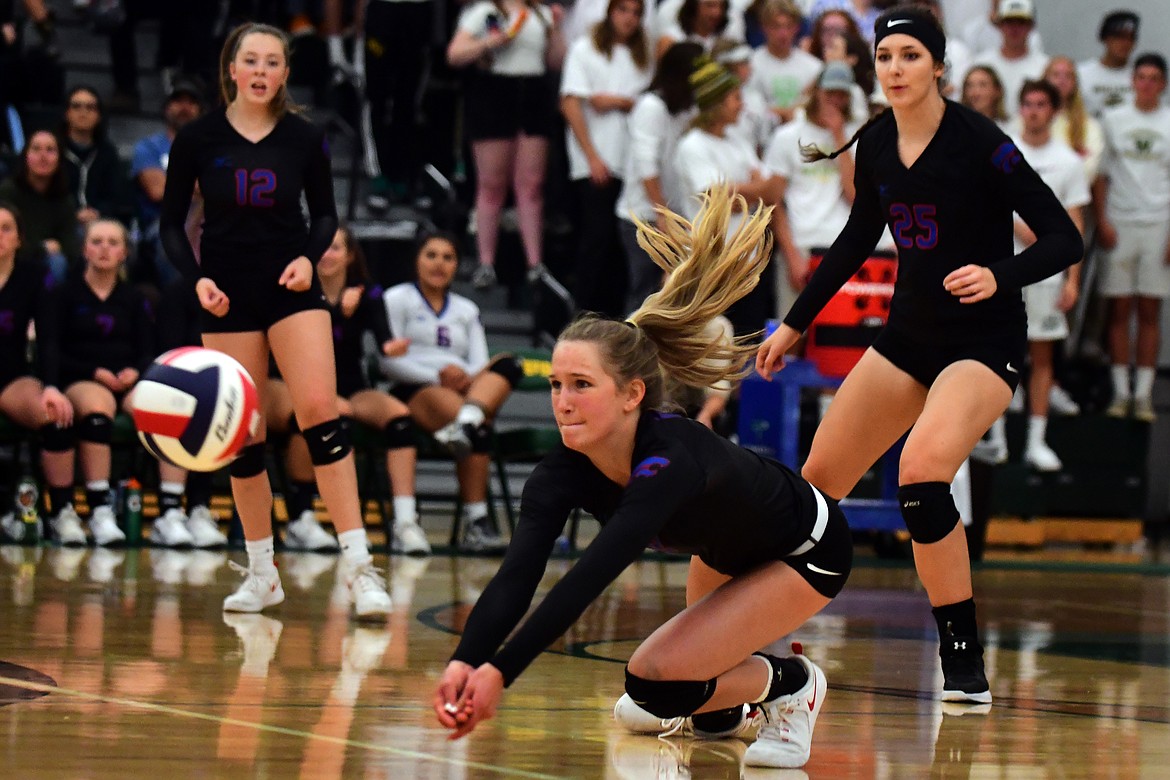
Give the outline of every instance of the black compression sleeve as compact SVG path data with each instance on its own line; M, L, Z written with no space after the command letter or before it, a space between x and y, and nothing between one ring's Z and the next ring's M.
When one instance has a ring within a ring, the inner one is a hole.
M1049 188L1021 155L1017 166L1008 172L996 171L1008 201L1037 237L1035 242L1018 255L996 262L991 266L998 288L1008 291L1015 290L1053 276L1081 259L1084 251L1083 240L1067 211Z
M382 300L383 291L380 286L374 285L365 292L361 305L363 320L363 327L373 333L380 355L382 345L393 338L391 332L385 306Z
M185 225L192 201L196 178L195 157L190 134L180 131L172 144L167 167L166 181L160 214L160 238L167 257L172 264L189 282L193 283L200 278L199 264L186 233Z
M884 226L884 215L877 192L865 169L866 161L863 144L859 142L854 177L856 194L847 224L823 258L820 264L784 318L785 323L799 332L804 332L828 302L859 269L876 246Z
M331 165L327 139L322 131L311 152L304 180L305 194L309 212L308 237L305 244L304 254L315 266L332 242L338 226L338 220L334 198Z

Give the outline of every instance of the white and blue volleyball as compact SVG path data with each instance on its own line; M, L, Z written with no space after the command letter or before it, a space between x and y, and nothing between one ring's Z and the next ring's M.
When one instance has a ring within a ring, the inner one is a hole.
M136 385L131 402L133 419L144 447L161 460L191 471L209 472L217 470L229 463L254 434L259 421L257 390L251 377L241 364L231 357L218 351L199 347L185 347L166 352L155 360Z

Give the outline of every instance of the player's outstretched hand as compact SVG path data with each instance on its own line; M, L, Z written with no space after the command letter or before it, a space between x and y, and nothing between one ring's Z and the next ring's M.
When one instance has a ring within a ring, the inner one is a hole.
M466 719L458 725L449 739L458 739L470 733L481 723L494 717L503 692L504 680L502 673L489 662L475 669L470 676L459 700L454 704L457 712L456 719L465 715Z
M461 697L474 668L465 663L453 660L447 665L433 698L433 706L440 724L449 729L455 729L468 720L471 712L465 712L457 703Z
M294 292L303 292L309 289L311 285L314 271L313 266L307 257L302 256L295 259L286 267L279 280L279 284Z
M228 298L211 279L205 277L198 280L196 284L196 291L201 306L216 317L223 317L228 313L230 305Z
M771 381L773 374L784 368L784 355L796 344L800 337L800 333L793 328L785 324L781 324L761 345L757 353L756 370L764 379Z
M959 297L961 303L972 303L988 299L994 295L997 289L997 283L993 272L987 267L970 264L959 268L953 271L944 278L944 287L953 295Z

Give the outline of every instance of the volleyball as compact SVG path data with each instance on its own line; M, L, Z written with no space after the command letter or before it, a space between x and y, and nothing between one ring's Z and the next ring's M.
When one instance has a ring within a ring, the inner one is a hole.
M233 459L255 431L259 420L257 391L253 380L241 364L223 352L199 347L186 347L169 351L158 357L146 371L136 386L131 400L132 416L140 439L149 452L161 460L192 471L210 472L221 468Z

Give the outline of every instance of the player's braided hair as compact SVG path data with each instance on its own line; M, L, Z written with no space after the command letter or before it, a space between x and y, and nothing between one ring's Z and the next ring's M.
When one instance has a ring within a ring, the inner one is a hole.
M711 341L702 334L707 323L755 288L771 254L772 238L768 231L773 207L758 208L753 214L743 196L733 195L727 185L717 185L704 194L702 210L693 223L668 210L657 209L666 221L664 232L638 219L638 243L668 275L662 289L651 296L624 322L586 314L563 330L558 341L584 341L598 344L609 373L621 386L639 377L646 385L644 408L660 408L665 401L663 376L693 387L709 387L727 378L740 378L749 371L748 359L756 352L757 333L726 341ZM729 238L726 232L733 210L746 214L740 226Z

